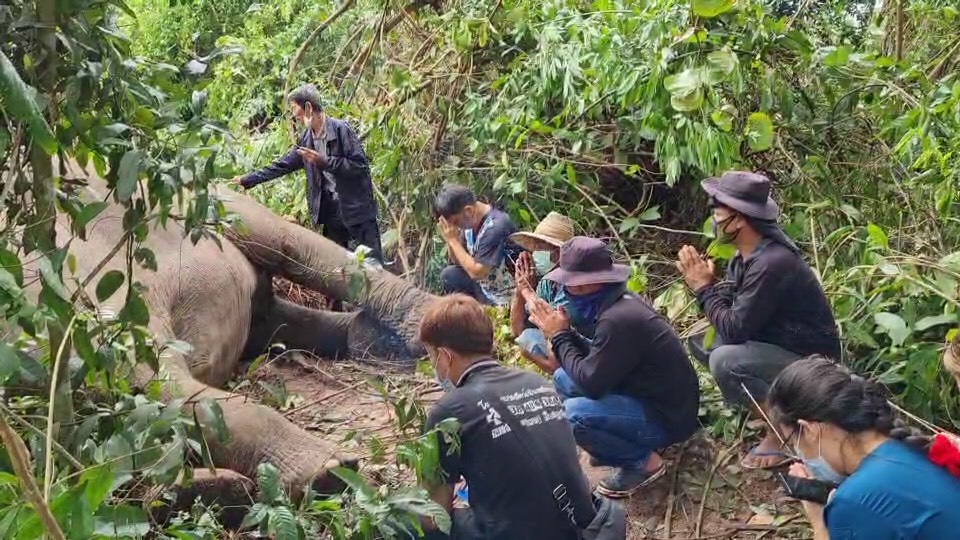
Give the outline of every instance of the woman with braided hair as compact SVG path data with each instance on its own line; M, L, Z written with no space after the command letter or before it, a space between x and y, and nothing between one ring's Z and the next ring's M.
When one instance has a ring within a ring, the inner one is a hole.
M791 445L801 463L795 463L790 470L791 475L839 484L826 505L804 502L804 508L815 533L815 540L941 540L960 536L960 481L930 461L923 452L892 438L890 433L894 426L894 414L880 386L823 357L812 356L793 363L782 371L771 386L768 399L772 420Z

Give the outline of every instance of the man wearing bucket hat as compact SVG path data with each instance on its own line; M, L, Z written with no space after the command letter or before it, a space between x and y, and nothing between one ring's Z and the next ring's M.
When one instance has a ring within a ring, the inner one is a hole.
M521 354L541 368L552 373L558 366L555 359L550 358L549 347L541 330L529 323L525 305L529 297L540 297L552 306L564 306L571 319L572 326L585 335L592 335L592 330L571 307L563 288L556 282L545 279L536 279L552 270L559 259L559 248L574 235L574 225L571 219L556 212L550 212L537 226L533 232L517 232L510 238L525 251L518 257L515 273L516 284L511 305L510 318L511 330L521 348Z
M802 257L800 250L777 223L779 208L770 195L770 182L765 176L749 172L734 171L702 181L703 188L712 199L714 233L718 241L734 245L738 251L727 267L727 283L732 286L732 294L715 281L713 261L701 256L693 246L684 246L679 253L677 266L717 334L710 348L704 347L703 336L696 336L688 342L692 355L708 366L727 402L747 407L760 416L753 403L763 403L770 385L783 368L808 355L817 354L839 359L840 343L831 309L816 275ZM789 461L774 434L768 432L759 445L751 450L741 463L744 468L773 468Z
M558 267L543 277L563 286L573 308L596 327L590 343L572 328L564 307L554 308L541 298L533 298L528 302L531 321L542 330L560 367L553 374L556 388L565 401L565 410L577 443L589 453L597 465L616 467L615 471L601 481L597 489L603 495L615 498L628 496L662 476L667 469L656 450L687 439L698 429L699 390L697 378L674 328L644 300L625 291L631 268L614 263L606 245L601 240L576 236L561 247Z

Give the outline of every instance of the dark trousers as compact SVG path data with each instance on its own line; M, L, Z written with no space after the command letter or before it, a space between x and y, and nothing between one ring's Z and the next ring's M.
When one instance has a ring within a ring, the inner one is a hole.
M376 220L369 220L350 226L345 225L340 217L338 212L334 211L321 215L318 225L322 225L324 236L346 249L351 249L351 240L354 246L364 245L371 249L369 256L383 263L383 259L380 233Z
M462 267L455 265L448 265L442 271L440 277L442 293L444 295L459 293L465 294L474 298L482 304L488 305L493 304L483 291L479 283L473 280Z
M750 408L753 402L743 391L744 386L758 403L763 404L772 383L782 370L803 356L769 343L753 341L748 341L738 344L723 344L717 336L709 348L704 346L704 333L690 337L686 344L692 356L709 369L728 404L735 404Z

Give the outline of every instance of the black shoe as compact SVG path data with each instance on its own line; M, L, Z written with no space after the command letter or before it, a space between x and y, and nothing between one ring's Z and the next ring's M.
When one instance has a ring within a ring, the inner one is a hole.
M635 466L618 468L612 474L601 480L596 491L606 497L614 499L630 497L640 489L654 482L666 473L666 467L663 463L659 468L651 472L645 472L643 466Z

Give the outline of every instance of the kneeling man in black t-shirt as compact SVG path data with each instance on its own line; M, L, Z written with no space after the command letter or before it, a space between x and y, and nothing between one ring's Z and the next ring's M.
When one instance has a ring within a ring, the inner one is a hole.
M424 314L420 329L420 337L435 368L437 377L447 392L428 413L427 430L450 417L459 422L460 450L456 453L440 437L441 465L447 483L428 487L434 500L452 514L453 522L450 538L498 540L574 540L579 538L578 529L587 527L596 515L591 494L578 462L575 442L565 417L562 401L548 382L534 373L501 367L492 357L494 334L492 323L480 303L465 295L457 294L438 299ZM454 487L462 475L468 484L470 508L453 510ZM436 530L428 531L427 538L449 538Z

